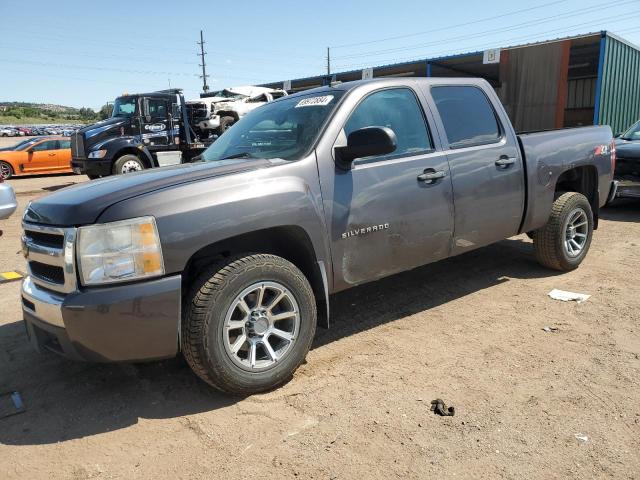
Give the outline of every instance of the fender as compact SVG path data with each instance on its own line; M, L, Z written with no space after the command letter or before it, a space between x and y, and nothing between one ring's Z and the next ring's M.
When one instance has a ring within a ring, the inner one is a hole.
M148 149L140 140L137 136L119 136L121 137L111 138L92 147L92 150L106 149L107 153L104 159L113 161L122 155L123 151L127 150L131 152L134 148L140 156L153 167L159 166L154 156L150 153Z
M293 226L300 229L307 238L321 277L321 284L315 294L319 295L320 325L328 326L328 297L333 288L333 268L318 182L309 177L315 173L315 158L311 156L304 160L238 173L185 183L153 191L120 201L105 209L96 221L105 223L149 214L155 217L160 235L166 274L183 273L189 265L192 258L205 249L225 251L238 246L236 239L253 233L281 227L288 228ZM248 251L260 251L260 240L248 246Z

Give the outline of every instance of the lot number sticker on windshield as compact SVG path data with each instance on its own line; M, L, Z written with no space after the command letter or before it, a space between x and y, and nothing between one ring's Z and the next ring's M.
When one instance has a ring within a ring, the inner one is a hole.
M303 99L298 102L295 107L296 108L312 106L326 106L331 102L334 97L333 95L328 95L326 96L321 96Z

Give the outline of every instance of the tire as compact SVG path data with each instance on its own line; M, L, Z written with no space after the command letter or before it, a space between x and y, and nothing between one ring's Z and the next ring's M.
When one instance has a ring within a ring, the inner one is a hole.
M113 174L124 174L144 170L145 166L141 159L137 156L132 154L125 154L117 159L114 163L113 170Z
M14 172L12 167L9 163L2 161L0 161L0 176L3 180L7 180L9 179L13 176Z
M209 385L226 393L244 396L273 389L285 383L304 360L314 337L317 320L316 303L310 284L304 275L295 265L280 257L264 254L236 256L209 268L196 279L185 301L182 328L182 347L183 355L194 372ZM256 344L253 356L254 366L250 366L252 341ZM286 341L281 335L290 331L293 339ZM244 300L247 308L240 308L239 298ZM258 302L258 293L262 289L263 302ZM269 318L262 316L260 305L267 308L264 312ZM272 315L284 317L272 323ZM274 357L266 349L265 342L269 344ZM280 301L275 300L285 294ZM273 330L274 324L279 330Z
M534 245L536 258L541 265L552 269L562 271L569 271L578 267L585 257L589 249L593 232L593 214L590 203L584 195L574 192L568 192L563 194L554 201L549 219L546 225L534 232ZM579 251L575 246L580 246ZM575 228L569 228L573 224Z
M232 126L235 122L235 118L231 116L222 116L220 119L220 123L219 127L215 130L216 135L221 135Z
M100 178L102 177L99 175L95 175L95 174L93 175L87 174L87 176L90 180L94 180Z

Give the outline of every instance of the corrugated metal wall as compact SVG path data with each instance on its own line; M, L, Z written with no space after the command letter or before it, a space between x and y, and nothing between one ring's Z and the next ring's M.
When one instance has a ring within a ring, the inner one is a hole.
M598 124L610 125L614 133L622 131L635 122L640 119L640 51L608 35L605 42L605 54L602 72L598 118Z

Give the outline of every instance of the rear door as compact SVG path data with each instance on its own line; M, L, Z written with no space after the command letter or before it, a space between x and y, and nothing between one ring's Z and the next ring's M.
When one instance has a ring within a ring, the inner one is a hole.
M496 110L484 90L478 85L433 85L425 87L436 110L439 114L438 125L443 134L443 141L449 162L453 187L455 218L453 253L460 253L518 234L524 207L524 170L516 138L503 109Z
M58 169L58 140L53 139L43 141L36 144L29 149L26 163L24 165L24 172L34 173L52 171Z
M358 284L431 262L449 256L453 224L450 175L446 154L436 149L427 124L427 116L414 90L404 86L379 90L368 94L354 108L338 137L335 145L345 145L348 134L358 129L371 126L383 126L393 130L397 138L397 150L388 155L356 159L348 171L336 168L334 180L335 197L331 203L332 252L335 277L338 287ZM434 180L424 180L426 174L435 174Z

